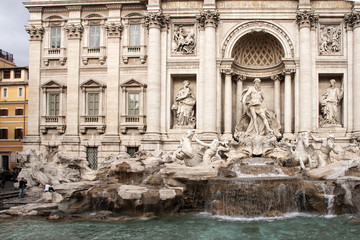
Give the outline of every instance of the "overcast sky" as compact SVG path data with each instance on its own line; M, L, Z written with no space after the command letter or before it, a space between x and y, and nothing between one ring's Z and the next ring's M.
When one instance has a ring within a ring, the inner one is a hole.
M29 36L25 30L25 25L28 25L29 13L27 9L21 3L28 0L0 0L0 49L8 52L14 55L14 59L17 66L28 66L29 42L28 43Z

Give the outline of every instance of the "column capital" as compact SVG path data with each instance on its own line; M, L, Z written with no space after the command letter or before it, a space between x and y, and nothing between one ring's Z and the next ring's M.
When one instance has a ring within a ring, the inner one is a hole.
M208 11L200 12L200 14L196 16L196 18L199 23L200 27L212 27L216 28L220 19L219 14L216 10L214 11L206 10Z
M233 75L233 73L232 69L224 69L226 68L220 70L221 74L228 75Z
M360 26L360 12L354 11L351 12L353 13L347 14L344 17L345 25L346 29L350 28L355 28Z
M64 27L67 34L68 39L80 39L83 31L83 26L80 24L68 24Z
M25 28L26 32L30 35L30 40L41 40L43 36L44 32L44 28L41 26L29 25L31 26L26 26Z
M169 17L164 15L162 12L149 12L145 17L145 25L148 29L153 28L159 28L166 27L169 25L169 21L170 21Z
M107 33L108 38L120 38L122 33L123 27L124 26L120 23L116 23L112 22L114 23L108 23L105 25L105 29Z
M282 79L282 75L280 74L275 74L277 75L272 75L271 78L274 82L277 81L283 80Z
M239 74L235 74L234 77L234 78L237 82L246 80L247 77L244 75Z
M296 21L299 27L299 28L306 27L310 28L315 27L315 26L318 21L318 16L315 16L314 11L306 10L301 10L303 11L298 11L296 17Z
M285 75L290 75L296 72L297 71L293 68L287 68L283 69L283 70L282 74Z

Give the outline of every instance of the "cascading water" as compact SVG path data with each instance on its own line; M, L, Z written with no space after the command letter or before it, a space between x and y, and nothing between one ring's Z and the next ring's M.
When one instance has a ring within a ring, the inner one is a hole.
M334 191L335 187L333 186L328 186L324 183L319 183L316 185L323 194L324 199L326 200L327 208L327 215L334 215L334 208L333 210L335 197Z
M299 178L289 176L284 174L280 167L274 164L273 160L264 158L254 158L253 163L250 158L233 165L232 171L237 173L237 178L214 178L209 180L208 184L207 207L208 211L215 215L240 216L252 217L253 216L273 216L288 212L292 212L299 211L301 195L298 190L301 183Z

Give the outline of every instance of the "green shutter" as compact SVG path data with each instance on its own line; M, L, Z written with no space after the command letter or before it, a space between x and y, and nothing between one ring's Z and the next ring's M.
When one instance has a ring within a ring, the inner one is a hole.
M88 115L91 116L97 116L99 113L99 94L97 93L88 93Z
M49 94L49 116L58 116L59 114L59 94Z

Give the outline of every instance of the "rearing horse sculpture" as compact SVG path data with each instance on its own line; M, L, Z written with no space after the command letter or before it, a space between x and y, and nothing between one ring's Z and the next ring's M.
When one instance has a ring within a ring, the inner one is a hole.
M312 161L311 156L312 156L314 152L314 148L312 144L309 144L309 132L303 132L305 133L300 133L296 139L293 146L292 144L290 147L291 155L292 162L296 165L300 165L302 169L305 169L305 164L309 164L309 167L312 168Z

